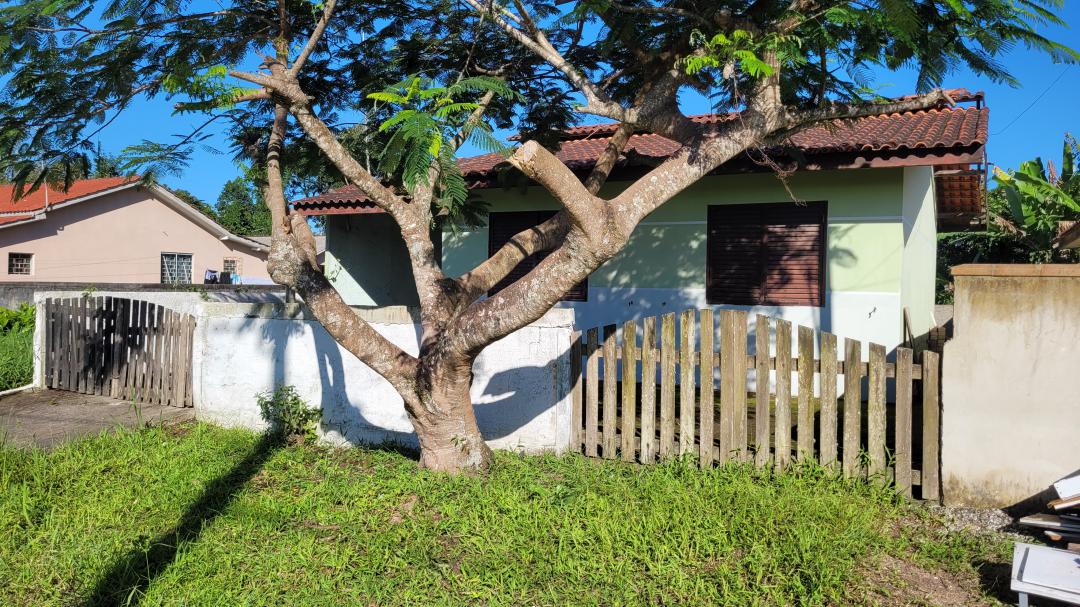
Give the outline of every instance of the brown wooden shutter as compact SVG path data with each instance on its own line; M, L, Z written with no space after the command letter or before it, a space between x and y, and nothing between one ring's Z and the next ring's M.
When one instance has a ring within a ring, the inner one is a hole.
M508 242L515 235L524 230L538 225L555 215L555 211L515 211L513 212L490 212L488 222L488 257L492 255ZM521 262L501 281L488 293L493 295L523 277L548 255L548 250L530 256ZM567 292L562 299L566 301L587 301L587 278Z
M824 302L824 277L826 222L826 202L810 202L805 204L783 203L733 205L716 205L708 207L707 266L706 296L709 303L739 305L793 305L822 306Z
M824 274L826 226L826 205L822 202L809 202L804 205L789 204L777 205L764 205L773 208L765 210L764 223L765 241L767 253L763 303L778 305L823 306L824 302Z

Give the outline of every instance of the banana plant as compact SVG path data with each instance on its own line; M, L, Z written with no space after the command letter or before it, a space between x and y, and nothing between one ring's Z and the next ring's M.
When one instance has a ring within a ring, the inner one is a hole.
M1031 261L1044 262L1059 260L1066 256L1055 249L1054 240L1058 233L1060 221L1080 220L1080 175L1076 170L1077 143L1070 135L1066 135L1060 172L1050 165L1049 170L1040 158L1023 162L1017 170L1007 172L995 167L994 177L997 187L988 198L988 209L996 227L1014 236L1019 243L1029 250Z

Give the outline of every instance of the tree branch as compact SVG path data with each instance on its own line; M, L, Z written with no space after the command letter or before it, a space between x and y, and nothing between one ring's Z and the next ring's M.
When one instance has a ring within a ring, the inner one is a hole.
M602 152L592 170L584 182L586 189L592 194L597 194L610 175L611 171L622 154L628 142L634 131L634 126L627 123L621 123L611 138L608 144Z
M570 224L569 217L565 211L559 211L556 215L537 226L519 232L489 258L472 270L464 274L457 279L468 301L472 301L489 291L509 274L517 265L530 256L538 252L552 249L566 234Z
M535 141L528 141L517 149L507 161L520 170L528 177L541 185L550 192L557 201L565 207L573 223L588 232L606 215L604 201L593 194L586 187L568 167L553 154Z
M325 30L334 11L336 4L336 0L326 0L324 6L322 15L308 39L306 43L289 69L290 76L297 77L311 53L314 51Z

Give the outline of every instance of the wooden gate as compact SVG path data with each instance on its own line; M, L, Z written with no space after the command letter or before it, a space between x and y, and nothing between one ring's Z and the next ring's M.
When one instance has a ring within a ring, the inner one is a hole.
M179 313L160 305L144 301L109 297L46 299L44 311L45 336L44 381L47 388L100 395L142 403L192 407L192 352L195 321L194 316Z
M921 499L940 499L940 355L927 350L917 365L912 349L896 348L895 362L887 362L885 346L870 343L868 362L862 362L862 343L845 338L839 358L837 336L800 326L793 337L791 322L757 315L752 348L748 348L748 315L741 311L721 310L717 332L711 308L650 318L597 328L576 335L572 347L573 444L587 455L648 463L683 455L697 456L702 466L736 460L784 468L794 461L810 460L852 476L884 478L894 483L898 491L911 497L916 486ZM886 402L891 383L894 403ZM755 378L754 390L749 390L748 377ZM769 351L775 334L775 354Z

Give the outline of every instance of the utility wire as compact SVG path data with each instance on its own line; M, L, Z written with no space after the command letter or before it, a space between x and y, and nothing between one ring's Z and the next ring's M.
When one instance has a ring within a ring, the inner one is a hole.
M1073 66L1067 65L1057 77L1022 111L1010 122L1002 129L991 135L996 136L1005 132L1038 103L1062 78L1069 70Z

